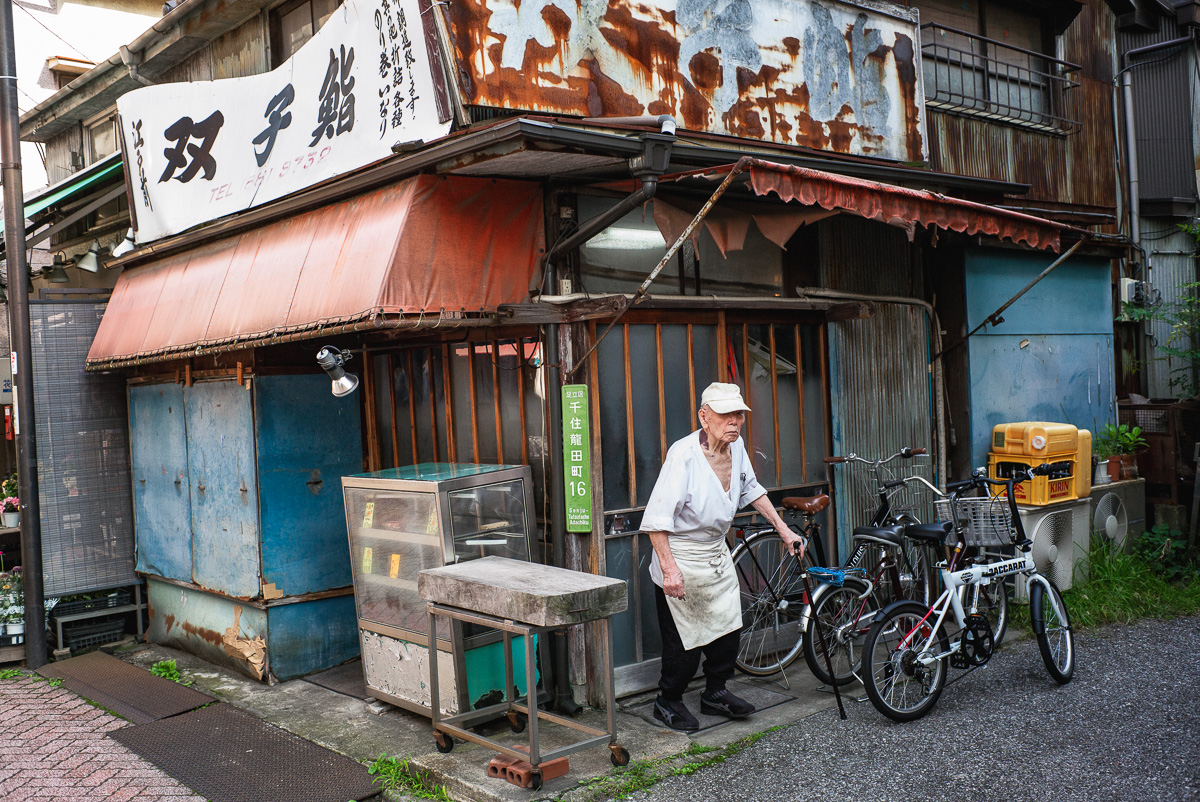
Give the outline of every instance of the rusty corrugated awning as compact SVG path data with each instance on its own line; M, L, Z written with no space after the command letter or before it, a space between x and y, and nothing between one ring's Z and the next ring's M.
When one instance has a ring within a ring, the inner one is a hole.
M1037 248L1059 252L1061 233L1068 231L1087 237L1088 232L1064 224L1009 210L930 192L747 157L734 164L673 176L663 176L662 182L697 177L720 177L732 173L748 173L750 186L756 195L767 195L773 192L785 201L794 201L831 211L846 212L905 228L911 233L915 226L932 226L969 235L984 234Z
M421 175L343 202L331 204L131 269L120 276L88 356L87 369L100 370L330 333L338 327L390 325L406 317L433 325L446 316L466 318L494 313L498 305L524 301L544 245L542 193L539 183Z

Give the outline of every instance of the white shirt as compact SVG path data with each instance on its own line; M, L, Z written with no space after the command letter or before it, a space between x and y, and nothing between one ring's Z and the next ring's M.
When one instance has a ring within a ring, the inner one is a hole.
M671 536L703 541L724 538L738 509L751 503L767 493L757 480L742 438L731 443L731 478L729 491L725 491L701 448L698 430L674 443L669 449L642 518L641 532L664 531ZM655 584L662 586L662 575L656 551L651 559L650 574Z

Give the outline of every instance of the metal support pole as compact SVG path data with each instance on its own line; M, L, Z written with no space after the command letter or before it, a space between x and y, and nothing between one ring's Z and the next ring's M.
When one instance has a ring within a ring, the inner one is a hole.
M22 568L25 599L26 663L29 668L39 668L47 662L40 523L28 295L28 269L25 244L22 178L12 0L1 0L0 5L0 100L0 181L3 185L4 225L7 253L10 341L15 360L13 392L17 428L16 445L21 517Z

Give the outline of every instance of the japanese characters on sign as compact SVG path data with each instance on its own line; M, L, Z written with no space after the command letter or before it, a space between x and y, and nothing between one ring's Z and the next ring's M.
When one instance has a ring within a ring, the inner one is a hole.
M567 532L590 532L592 528L592 496L590 468L590 434L588 389L586 385L566 385L562 387L563 465L565 484L565 503Z
M450 120L439 113L418 0L346 0L320 30L293 57L271 73L211 82L161 84L129 92L117 101L137 223L136 240L141 244L191 228L197 224L269 202L391 155L395 143L434 140L449 133ZM379 101L379 122L371 120L371 106Z

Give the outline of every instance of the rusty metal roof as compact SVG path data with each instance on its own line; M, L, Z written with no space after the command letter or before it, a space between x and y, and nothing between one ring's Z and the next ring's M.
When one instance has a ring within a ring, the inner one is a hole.
M410 317L414 326L450 317L460 320L493 314L499 304L523 302L544 245L542 187L535 183L420 175L346 201L331 204L162 258L121 274L88 356L88 369L105 369L315 336L339 329L393 326Z

